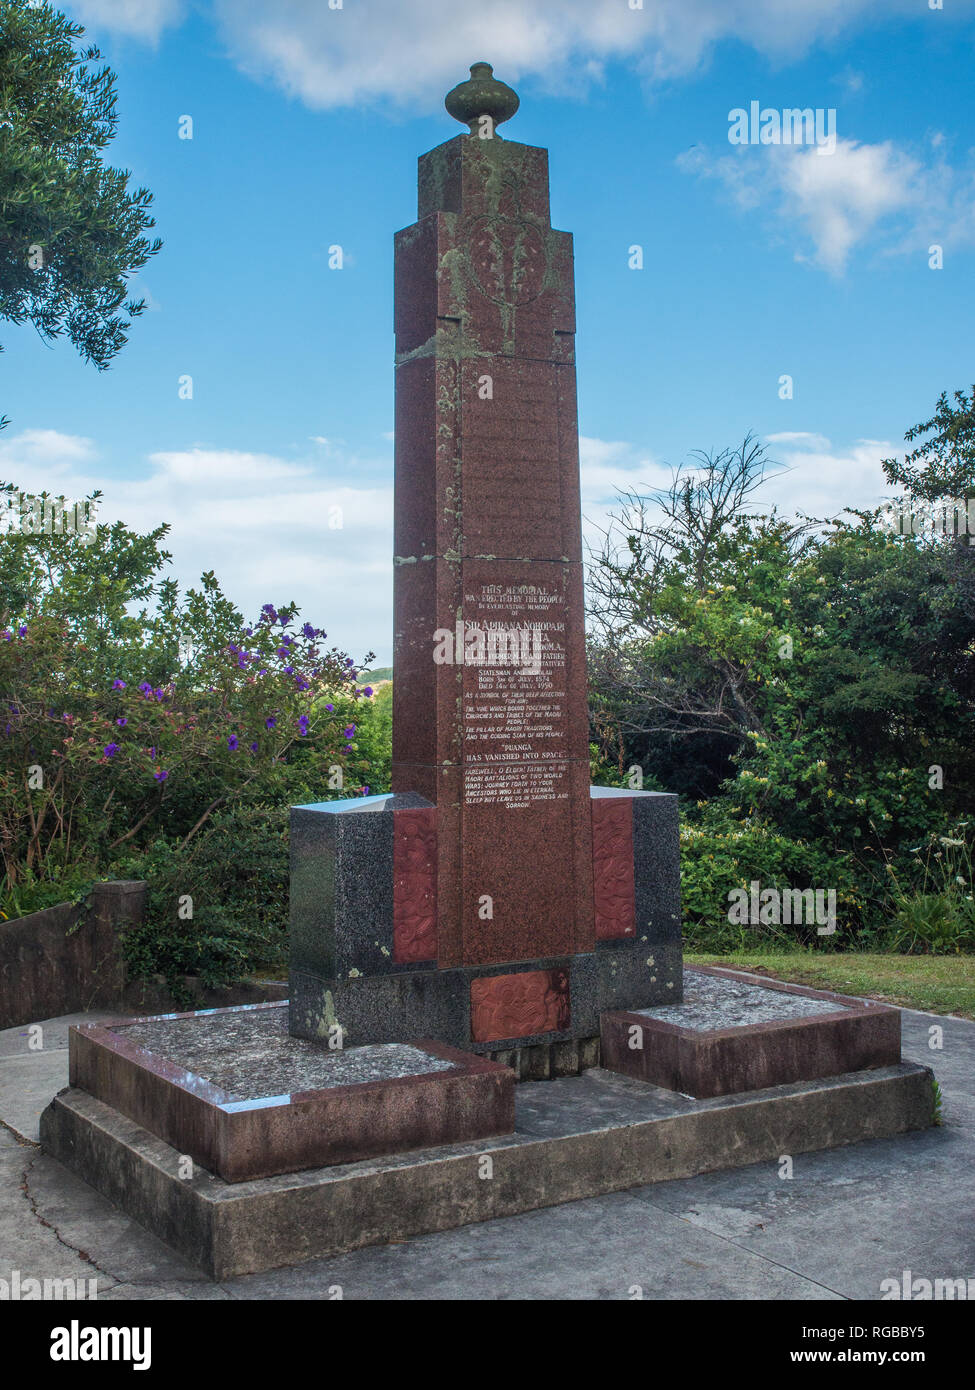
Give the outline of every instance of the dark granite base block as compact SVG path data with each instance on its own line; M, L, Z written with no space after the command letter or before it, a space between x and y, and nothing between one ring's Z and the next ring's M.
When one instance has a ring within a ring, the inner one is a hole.
M689 969L685 973L685 1004L639 1012L632 1009L603 1013L601 1020L602 1066L692 1097L716 1097L894 1064L900 1061L900 1010L874 1002L786 984L719 969ZM754 1015L762 1021L747 1022Z
M323 1039L337 1022L343 1027L347 1047L421 1036L441 1038L453 1046L479 1054L592 1037L598 1032L601 1011L678 1002L682 996L682 961L680 941L655 944L640 939L623 943L605 942L593 953L520 962L501 966L464 967L326 980L304 971L292 970L290 1028L294 1036ZM496 976L543 971L563 972L568 976L569 1002L568 1026L543 1033L475 1040L472 1033L471 982Z
M227 1181L232 1182L511 1132L514 1122L513 1073L504 1066L427 1039L388 1048L330 1050L324 1042L296 1039L287 1033L287 1003L73 1027L69 1034L70 1081L140 1124Z
M930 1069L908 1064L715 1100L697 1101L601 1071L517 1089L519 1121L508 1137L232 1184L199 1169L191 1178L180 1177L179 1152L82 1090L62 1090L41 1117L42 1146L129 1215L218 1280L652 1183L761 1162L776 1165L778 1158L926 1128L933 1123L934 1094ZM484 1177L484 1155L492 1158L492 1177Z

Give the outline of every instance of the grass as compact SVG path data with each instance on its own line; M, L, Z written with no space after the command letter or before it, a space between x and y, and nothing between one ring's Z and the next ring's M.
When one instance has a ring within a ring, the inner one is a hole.
M834 953L798 948L792 951L771 953L739 951L724 955L686 953L685 962L689 965L711 965L748 970L782 980L851 995L873 998L889 1003L933 1013L953 1014L975 1020L975 955L932 956L904 955L858 952Z

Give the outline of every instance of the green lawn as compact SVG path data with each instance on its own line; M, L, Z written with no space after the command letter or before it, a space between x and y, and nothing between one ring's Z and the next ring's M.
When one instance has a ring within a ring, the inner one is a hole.
M783 980L852 995L868 997L906 1007L937 1013L949 1013L975 1020L975 955L915 956L858 952L836 953L797 949L793 952L768 954L742 951L719 957L712 954L685 954L687 965L710 965L749 970Z

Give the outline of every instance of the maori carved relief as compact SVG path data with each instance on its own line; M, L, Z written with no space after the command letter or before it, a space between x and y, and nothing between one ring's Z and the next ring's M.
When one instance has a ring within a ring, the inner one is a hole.
M540 970L478 978L471 982L471 1030L474 1041L485 1042L567 1030L570 1022L568 973L562 970Z
M592 807L595 932L597 940L616 939L635 936L636 930L632 814L632 801L628 798L593 798Z
M528 303L537 298L543 288L546 253L545 242L538 228L528 223L501 217L487 216L475 220L468 233L469 258L472 276L480 289L493 302L507 306Z
M393 960L399 964L434 961L437 955L436 904L437 842L435 807L394 810L393 876Z

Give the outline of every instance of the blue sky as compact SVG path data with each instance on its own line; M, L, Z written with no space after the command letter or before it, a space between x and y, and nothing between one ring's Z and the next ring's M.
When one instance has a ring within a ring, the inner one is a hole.
M211 567L245 611L291 599L358 658L368 646L385 662L391 650L392 454L392 233L415 219L415 157L461 130L442 110L443 94L482 58L519 91L523 106L504 134L550 148L553 224L575 233L584 511L596 528L619 487L659 484L690 450L731 445L752 429L790 470L768 485L768 501L825 515L884 495L880 458L899 449L905 429L930 413L939 392L971 384L975 269L975 4L970 0L869 0L643 0L494 0L347 0L336 10L322 0L87 0L69 6L118 73L120 129L110 157L153 190L161 249L133 286L151 305L111 370L99 375L67 345L43 346L31 329L1 328L0 408L13 422L0 438L0 477L77 496L92 485L106 492L101 515L144 528L168 519L179 576L190 581ZM765 108L835 108L836 150L729 144L729 112L756 99ZM330 245L343 246L344 269L328 269ZM628 247L643 247L644 269L628 269ZM179 377L193 376L193 400L178 399ZM943 246L943 270L929 268L930 245ZM781 375L794 378L794 399L779 399ZM184 115L193 117L193 140L177 138Z

